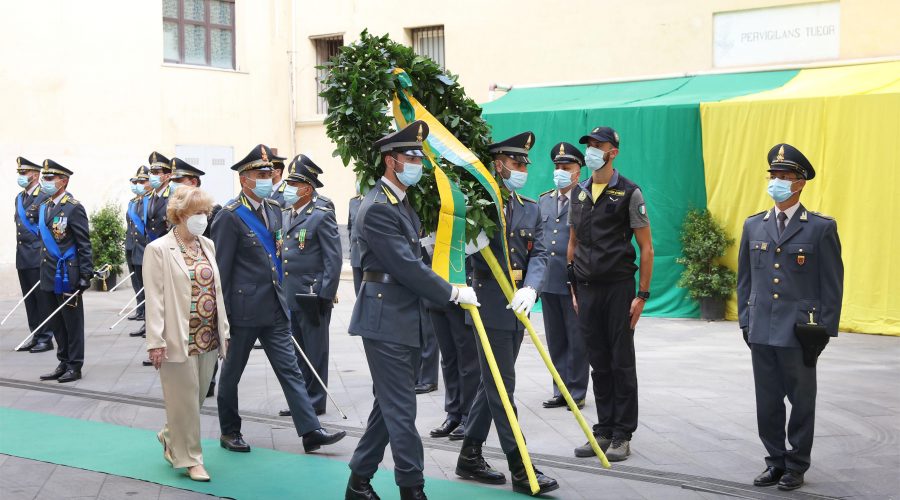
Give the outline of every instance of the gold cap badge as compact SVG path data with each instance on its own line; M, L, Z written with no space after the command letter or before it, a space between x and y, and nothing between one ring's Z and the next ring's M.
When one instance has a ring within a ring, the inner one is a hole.
M559 156L561 156L565 154L565 149L564 144L561 143L559 148L558 155Z
M779 150L776 156L775 160L776 162L780 162L784 161L784 146L782 145Z
M423 127L421 123L420 126L419 126L416 138L417 142L422 142L423 138Z
M524 145L524 147L525 151L529 151L529 150L531 146L532 139L532 135L529 134Z
M155 151L151 156L151 163L156 163L157 161L157 157Z
M264 146L261 146L260 151L261 149L261 159L266 162L270 161L269 160Z

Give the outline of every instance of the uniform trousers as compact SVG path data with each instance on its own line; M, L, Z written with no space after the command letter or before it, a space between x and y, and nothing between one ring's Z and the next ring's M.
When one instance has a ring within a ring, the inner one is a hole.
M223 435L239 432L241 428L241 418L238 412L238 385L250 354L258 338L281 386L287 401L297 433L301 436L305 434L321 428L306 389L306 383L298 365L296 349L291 340L287 317L279 313L280 317L274 325L261 327L231 326L230 333L229 351L223 363L219 377L217 401L221 431Z
M810 467L811 451L814 437L815 405L817 390L816 367L808 367L803 364L802 349L772 346L754 343L750 345L754 378L759 436L768 453L765 460L768 466L800 472L804 472ZM785 430L786 409L784 402L785 396L791 402L790 416L787 422L787 436ZM786 449L785 442L786 437L792 449Z
M542 293L541 298L543 318L549 354L554 365L572 397L575 401L585 399L590 371L590 367L583 337L578 324L578 320L570 295ZM553 387L553 394L556 398L561 395L559 389L554 382Z
M579 282L577 293L579 311L578 316L580 329L585 341L592 373L593 390L597 408L598 422L594 427L595 435L630 440L638 425L638 391L634 342L634 331L630 326L630 305L635 296L635 282L633 278L616 283Z
M35 331L36 327L41 324L52 311L44 311L41 306L40 289L35 289L24 301L29 331ZM29 292L32 288L40 279L40 268L17 269L18 277L23 296ZM33 341L37 343L41 343L50 342L53 336L53 332L45 324L41 329L34 334Z
M348 465L355 475L371 479L384 457L385 447L390 443L394 464L396 485L403 487L414 487L424 484L424 454L421 440L415 425L417 407L415 390L416 374L420 361L420 348L396 343L363 338L363 344L373 383L374 403L364 432Z
M431 319L424 304L420 301L420 314L421 356L420 367L417 377L417 384L438 384L438 375L440 360L440 351Z
M445 388L445 401L444 408L448 418L462 422L466 422L479 385L480 377L476 340L473 330L465 324L465 311L456 305L445 308L429 310L429 316L434 329L435 337L440 350L441 365Z
M166 412L166 422L160 434L167 448L174 459L174 468L191 467L203 463L201 443L201 432L200 411L215 367L217 363L218 349L209 352L188 356L184 362L171 362L164 360L160 367L159 372Z
M329 336L329 331L332 309L329 308L319 314L319 325L314 325L310 318L298 311L291 311L291 332L326 386L328 382ZM325 410L327 399L325 389L314 376L305 360L297 352L298 365L305 381L307 393L315 410Z
M83 295L79 293L79 296L73 299L65 306L48 322L48 326L52 331L57 344L57 358L61 364L65 364L67 370L80 371L83 365L84 357L84 318ZM67 300L70 296L41 290L34 293L40 293L44 309L49 315Z

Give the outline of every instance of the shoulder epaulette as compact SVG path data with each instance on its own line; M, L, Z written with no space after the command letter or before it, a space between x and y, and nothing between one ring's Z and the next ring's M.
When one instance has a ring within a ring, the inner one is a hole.
M546 195L554 193L557 190L555 189L550 189L552 190L545 191L545 192L540 194L538 198L542 198Z
M316 205L314 208L327 212L331 212L334 211L330 208L326 206L322 206Z
M814 211L813 211L809 211L809 213L810 213L824 219L829 220L835 220L834 217L818 212Z
M167 185L165 191L159 196L163 198L168 198L171 193L171 184Z
M280 203L275 200L274 200L267 198L262 199L267 203L274 206L279 208L280 209L281 207Z
M381 201L382 204L388 201L393 205L396 205L400 202L388 186L382 185L382 191L387 201ZM375 202L379 202L378 197L380 196L376 195Z
M277 191L278 192L283 193L287 185L286 182L282 182Z
M323 195L316 193L316 197L324 202L331 202L330 198L327 197Z
M351 199L362 199L364 198L362 194L358 194Z
M520 200L520 204L522 201L526 202L535 203L536 205L537 201L531 198L519 195Z
M767 212L767 210L765 210L751 215L746 218L748 219L752 218L763 214Z
M78 201L74 199L71 195L67 194L65 194L62 198L60 202L60 204L64 204L68 203L74 205L78 205Z
M227 203L223 208L223 209L234 212L241 204L240 200L238 199L234 199Z

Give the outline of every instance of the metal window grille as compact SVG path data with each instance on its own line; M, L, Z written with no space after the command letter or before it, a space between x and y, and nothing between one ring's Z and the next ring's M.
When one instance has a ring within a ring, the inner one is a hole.
M445 68L445 57L444 26L431 26L411 30L414 51L418 54L429 57L438 64L441 68Z
M343 46L343 36L341 35L313 38L316 52L316 65L320 66L338 54L341 46ZM324 82L328 75L328 69L317 69L316 76L317 114L326 114L328 111L328 106L326 100L319 95L325 88Z

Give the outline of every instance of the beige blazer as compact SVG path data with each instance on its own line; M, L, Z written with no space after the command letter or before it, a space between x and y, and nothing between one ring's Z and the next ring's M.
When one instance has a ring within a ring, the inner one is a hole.
M152 242L146 247L143 259L143 274L145 289L145 314L147 349L167 347L167 362L183 362L187 360L191 298L191 281L188 268L183 258L177 241L171 231ZM229 328L222 291L221 280L216 260L214 243L210 239L200 236L200 244L214 271L220 356L225 357L225 340L230 338Z

